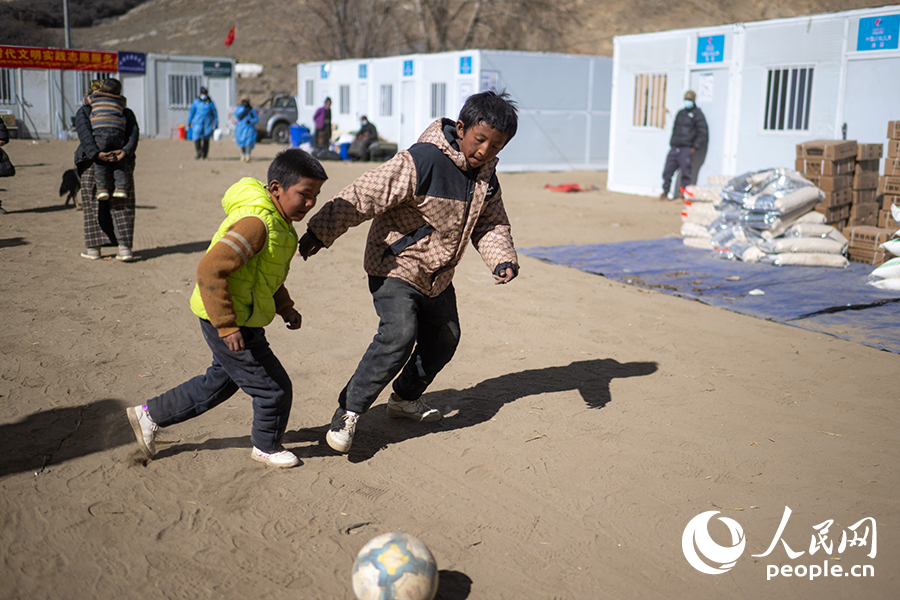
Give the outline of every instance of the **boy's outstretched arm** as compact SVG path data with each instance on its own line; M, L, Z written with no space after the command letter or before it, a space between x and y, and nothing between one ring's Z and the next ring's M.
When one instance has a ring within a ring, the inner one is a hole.
M519 265L511 233L510 223L504 208L498 183L496 183L496 193L487 200L484 208L473 230L472 243L481 255L485 263L492 272L496 285L508 283L518 275Z
M314 254L323 247L328 248L339 237L349 229L375 217L405 202L415 198L416 182L416 169L412 156L407 151L402 151L386 162L360 176L324 205L308 222L308 232L301 238L298 250L305 259Z

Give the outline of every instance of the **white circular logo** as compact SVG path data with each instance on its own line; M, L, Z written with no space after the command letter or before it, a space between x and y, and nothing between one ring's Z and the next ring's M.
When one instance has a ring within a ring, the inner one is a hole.
M708 574L719 574L727 572L733 567L745 548L746 541L741 526L735 520L725 517L719 517L719 520L727 526L732 536L732 546L721 546L712 540L708 531L708 523L713 516L720 511L707 511L696 516L687 525L682 536L682 547L685 557L692 566L699 571ZM714 567L707 563L715 563Z

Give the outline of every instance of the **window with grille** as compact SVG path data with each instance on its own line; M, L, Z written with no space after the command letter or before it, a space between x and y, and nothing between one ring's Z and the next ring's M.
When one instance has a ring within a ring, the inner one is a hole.
M13 69L8 69L0 68L0 104L14 104L14 90Z
M665 106L667 75L663 74L637 74L635 78L635 92L633 112L633 125L639 127L647 127L664 128L666 112Z
M795 130L808 130L814 67L809 66L788 66L768 69L767 87L763 129L772 131Z
M184 75L168 74L168 88L169 108L189 108L194 99L199 95L199 90L201 86L201 76L197 75Z
M445 116L446 94L446 83L432 83L431 88L431 118L433 119Z
M314 106L315 102L314 97L314 80L308 78L305 82L305 98L304 102L305 106L309 107Z
M76 73L77 81L77 87L78 97L82 97L90 92L90 82L94 80L99 80L101 81L112 77L112 74L107 72L96 72L85 71Z
M350 85L341 85L339 88L339 114L350 114Z
M380 85L380 116L384 116L388 117L392 116L392 85Z

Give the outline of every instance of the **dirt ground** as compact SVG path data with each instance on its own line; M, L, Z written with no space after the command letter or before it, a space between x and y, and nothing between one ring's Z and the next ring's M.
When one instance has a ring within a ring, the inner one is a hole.
M137 165L136 263L82 259L82 212L63 207L57 192L62 172L71 166L74 141L12 141L6 148L19 172L0 182L0 252L6 274L0 281L0 569L0 598L349 599L352 561L365 542L381 532L402 531L422 539L438 560L441 599L764 599L896 598L900 595L897 460L900 454L896 355L832 337L757 319L520 256L521 275L509 285L496 287L476 252L470 249L455 278L464 337L456 356L424 398L446 415L440 424L394 423L383 412L384 397L362 418L350 456L335 455L322 439L337 399L377 327L361 261L367 227L359 227L307 262L296 259L287 283L305 320L301 331L270 325L268 339L294 380L294 403L285 444L303 460L295 470L271 470L249 459L250 401L241 393L208 414L161 431L166 443L153 461L142 462L123 411L205 370L211 358L188 305L197 263L223 215L220 196L241 175L262 178L278 146L258 146L252 164L241 163L232 141L213 143L208 162L196 162L190 143L166 140L142 140ZM678 208L668 202L598 191L566 195L542 189L548 183L576 182L605 189L605 172L500 174L517 248L658 238L679 231ZM690 519L705 511L719 511L707 529L717 546L734 545L722 516L739 523L746 546L733 569L714 576L691 567L681 546ZM329 163L322 203L367 166ZM853 532L850 528L866 517L878 524L862 544L839 546L842 534L861 537L871 520ZM775 546L786 506L791 515ZM828 576L809 577L827 561Z

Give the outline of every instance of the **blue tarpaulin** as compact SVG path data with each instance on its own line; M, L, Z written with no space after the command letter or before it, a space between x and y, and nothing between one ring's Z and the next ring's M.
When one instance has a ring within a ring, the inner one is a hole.
M625 283L695 300L743 314L828 334L884 350L900 353L900 297L896 291L885 291L866 285L873 266L853 262L846 268L787 266L783 267L726 260L712 256L711 252L685 246L679 237L607 244L537 247L518 250L523 254ZM750 295L752 290L762 290L763 295Z

